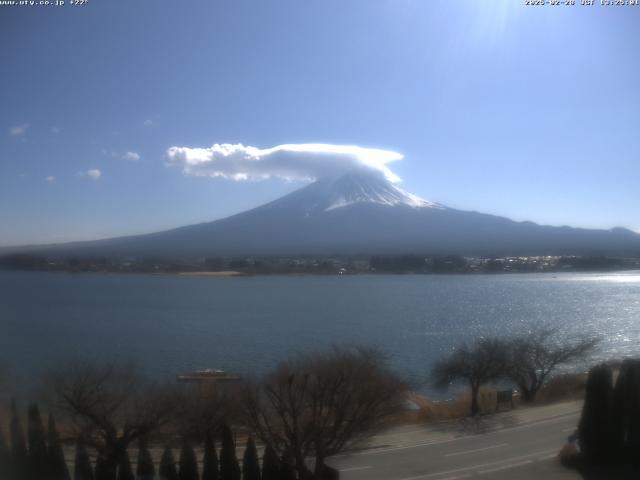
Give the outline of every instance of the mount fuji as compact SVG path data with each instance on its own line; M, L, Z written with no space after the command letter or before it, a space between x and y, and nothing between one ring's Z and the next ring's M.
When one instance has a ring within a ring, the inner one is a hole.
M427 255L451 254L496 256L517 255L593 255L640 256L640 235L623 228L605 230L544 226L529 222L517 222L503 217L455 209L423 199L401 189L378 173L351 172L336 177L324 178L265 205L222 219L156 233L94 241L29 248L28 250L57 255L150 256L181 257L238 256L421 253Z

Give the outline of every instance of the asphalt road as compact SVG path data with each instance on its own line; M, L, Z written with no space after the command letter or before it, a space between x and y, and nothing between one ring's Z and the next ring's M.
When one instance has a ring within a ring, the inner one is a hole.
M396 434L388 438L394 441L386 446L379 441L377 447L333 458L329 463L341 471L341 480L452 480L466 478L507 479L576 479L581 477L559 466L556 458L560 449L566 442L568 436L575 430L579 417L576 411L516 426L509 426L485 433L461 435L455 435L438 432L423 435L421 443L413 441L403 445L400 438L412 438L421 428L406 431L406 435ZM426 433L428 427L421 427Z

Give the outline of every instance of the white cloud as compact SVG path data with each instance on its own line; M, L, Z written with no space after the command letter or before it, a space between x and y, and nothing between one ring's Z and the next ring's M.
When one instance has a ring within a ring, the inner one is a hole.
M89 177L94 180L98 180L101 176L101 171L97 169L89 169L91 170L87 170L86 175Z
M153 125L153 121L149 119L148 119L143 122L143 126L148 127L152 126Z
M56 179L56 177L54 176L48 176L45 178L45 182L46 181L50 183L54 182Z
M140 155L138 153L129 151L122 155L122 159L132 161L137 161L140 159Z
M61 132L61 128L54 126L50 128L51 133L55 134L59 134Z
M100 170L96 169L90 169L86 171L78 171L75 175L78 177L87 177L93 180L98 180L101 176L102 174Z
M319 144L287 144L265 149L239 144L215 144L210 148L171 147L165 152L166 165L182 167L184 173L188 175L218 177L234 180L261 180L276 178L289 181L296 180L314 180L319 178L351 171L372 171L383 175L390 181L397 182L401 179L387 167L388 163L402 159L404 155L392 151L345 145Z
M116 158L118 155L115 151L106 149L102 148L104 149L101 149L101 153L105 156Z
M17 136L21 136L25 135L29 126L28 124L24 124L15 126L9 128L9 135L12 136L16 137Z

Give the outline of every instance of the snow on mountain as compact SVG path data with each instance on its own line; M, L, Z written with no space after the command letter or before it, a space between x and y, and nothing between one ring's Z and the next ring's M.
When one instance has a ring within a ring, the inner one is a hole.
M442 205L423 199L398 187L382 176L374 173L353 172L341 176L323 178L308 186L267 205L270 208L298 210L303 207L307 216L338 209L357 204L374 204L388 206L402 206L414 208L426 208L445 209Z
M392 206L404 205L414 208L443 208L441 205L428 201L401 189L380 176L349 174L333 180L328 180L329 197L332 203L324 211L328 211L357 203L371 203Z

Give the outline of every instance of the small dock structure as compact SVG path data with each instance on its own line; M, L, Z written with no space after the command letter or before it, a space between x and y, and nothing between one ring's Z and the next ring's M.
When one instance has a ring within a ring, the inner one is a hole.
M177 375L177 381L181 382L202 384L221 383L232 383L241 381L242 378L238 375L230 374L223 370L217 369L203 369L205 370L200 370L190 373Z
M195 388L202 395L221 395L234 394L242 384L242 377L238 375L227 373L226 371L217 369L206 369L176 376L178 382L187 384L191 388Z

